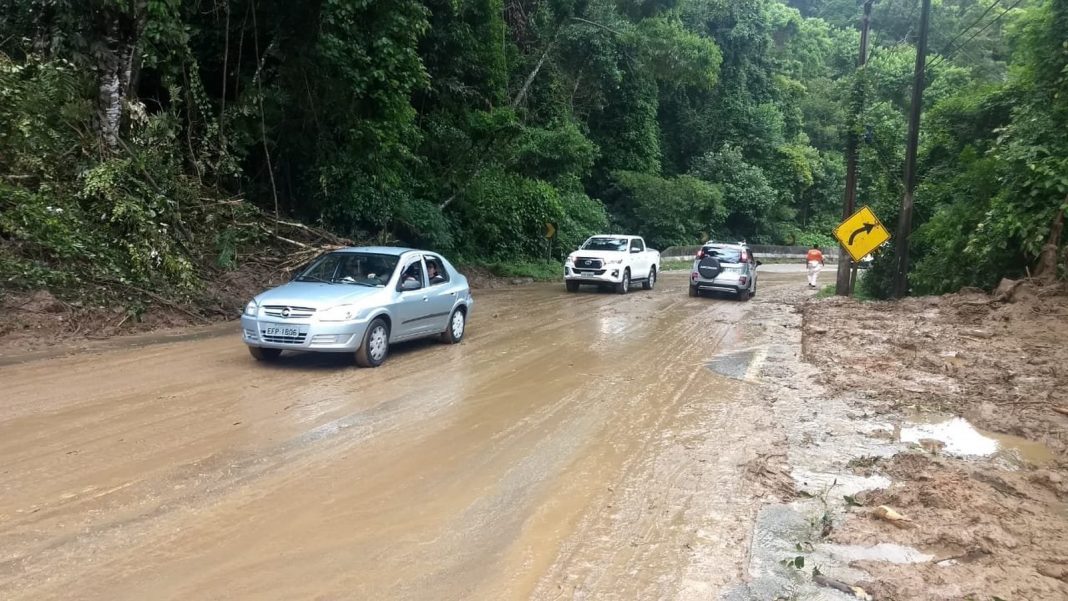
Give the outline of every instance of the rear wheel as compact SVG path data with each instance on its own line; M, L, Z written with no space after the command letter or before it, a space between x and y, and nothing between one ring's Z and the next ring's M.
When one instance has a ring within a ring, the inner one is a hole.
M631 275L629 268L624 271L622 279L620 283L616 285L616 292L619 294L625 294L629 291L630 287Z
M749 300L751 295L749 289L745 289L737 293L737 299L744 302Z
M388 355L389 347L389 326L383 318L377 318L371 322L365 334L363 342L355 354L356 362L360 367L378 367L383 363Z
M689 285L689 296L692 297L698 297L699 295L699 291L697 286L695 286L691 285L690 287Z
M262 361L267 362L277 360L280 356L282 351L280 349L249 346L248 348L250 355L258 361Z
M450 317L446 331L442 333L441 338L442 342L449 344L458 344L463 338L465 332L466 322L466 312L461 308L457 308Z
M566 281L565 284L566 290L569 292L578 292L580 284L574 281Z
M648 290L652 290L655 286L657 275L655 267L651 267L648 277L644 283L643 281L643 289Z

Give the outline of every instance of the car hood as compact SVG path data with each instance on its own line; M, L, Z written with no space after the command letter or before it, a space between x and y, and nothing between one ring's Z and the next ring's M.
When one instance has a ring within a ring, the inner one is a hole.
M378 287L373 288L359 285L338 283L334 284L315 282L291 282L262 293L255 298L259 305L276 305L305 307L317 309L323 309L343 304L355 304L372 299L385 292L386 288Z
M581 257L584 258L612 259L616 259L627 256L630 253L617 251L579 250L572 253L571 256L575 258Z

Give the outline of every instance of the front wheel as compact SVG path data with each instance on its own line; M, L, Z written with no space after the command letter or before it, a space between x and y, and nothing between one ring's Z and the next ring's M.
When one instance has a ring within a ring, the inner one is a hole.
M355 355L357 365L361 367L378 367L383 363L388 355L389 347L389 325L381 318L377 318L371 322L365 334L363 342Z
M267 362L277 360L280 356L282 351L280 349L249 346L248 348L250 355L258 361Z
M575 281L566 281L565 284L566 290L569 292L578 292L580 284Z
M651 267L649 273L647 280L643 284L643 289L648 290L652 290L656 283L657 273L655 267Z
M446 331L441 334L441 341L447 344L457 344L462 341L465 332L466 322L466 315L463 309L457 308L450 317Z
M629 268L624 271L622 281L616 285L616 292L619 294L625 294L629 292L631 276Z

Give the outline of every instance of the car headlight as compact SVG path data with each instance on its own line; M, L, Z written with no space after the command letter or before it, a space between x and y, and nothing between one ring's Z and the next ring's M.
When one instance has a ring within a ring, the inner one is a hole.
M249 302L246 306L244 310L244 314L250 316L255 316L258 311L258 306L255 300Z
M358 317L359 313L358 309L352 305L340 305L318 312L318 320L323 321L336 322L353 320Z
M623 262L623 258L618 258L616 259L611 259L605 260L605 264L611 265L612 264L620 264Z
M574 264L574 257L572 256L568 256L565 261L566 265L570 266Z

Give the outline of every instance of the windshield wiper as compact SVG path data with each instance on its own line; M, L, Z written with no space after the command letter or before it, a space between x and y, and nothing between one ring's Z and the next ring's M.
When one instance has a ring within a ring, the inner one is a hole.
M347 280L343 279L341 280L336 280L336 281L347 284L355 284L363 286L372 287L376 287L375 285L364 282L359 281L352 279Z
M318 282L323 283L327 283L329 284L333 282L318 277L313 275L304 275L297 278L297 281L309 281L309 280Z

